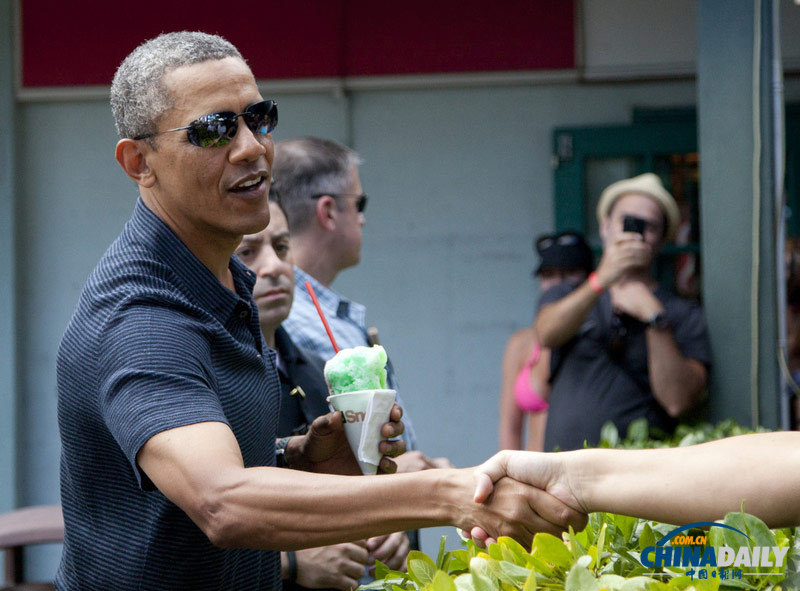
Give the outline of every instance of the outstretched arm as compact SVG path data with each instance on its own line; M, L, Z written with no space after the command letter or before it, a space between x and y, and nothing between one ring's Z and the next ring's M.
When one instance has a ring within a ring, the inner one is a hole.
M602 511L625 514L670 523L719 520L728 512L739 510L743 500L747 512L757 516L771 527L800 525L800 432L778 432L739 436L693 446L666 449L634 450L591 449L553 454L525 452L500 452L476 470L481 474L476 499L481 500L491 488L490 483L500 477L507 476L540 487L574 508L586 512ZM692 494L675 494L678 489Z
M187 514L217 546L291 550L357 540L407 529L444 525L466 528L476 524L494 536L509 535L528 545L537 531L561 532L569 525L582 528L586 518L545 492L509 479L499 479L487 504L476 504L471 497L475 485L473 469L427 470L412 473L374 476L343 476L267 467L244 467L237 440L225 423L205 422L176 428L159 433L146 442L137 456L138 464L160 491Z

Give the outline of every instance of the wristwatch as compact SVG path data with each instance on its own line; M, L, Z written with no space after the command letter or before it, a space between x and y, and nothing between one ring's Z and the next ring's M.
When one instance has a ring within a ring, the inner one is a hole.
M660 312L653 315L647 323L647 327L657 330L662 330L669 329L670 325L665 312Z
M276 448L275 452L276 458L276 463L277 467L284 468L288 468L289 466L286 460L285 455L285 451L291 437L285 437L276 439Z

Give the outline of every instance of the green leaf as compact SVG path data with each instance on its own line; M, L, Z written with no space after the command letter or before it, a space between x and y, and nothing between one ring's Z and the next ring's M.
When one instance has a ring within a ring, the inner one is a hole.
M457 550L450 553L450 560L449 569L452 571L467 571L469 568L469 560L472 559L468 550Z
M492 559L499 561L503 559L502 547L498 544L490 544L487 549L487 552Z
M570 525L569 531L569 535L566 542L569 549L574 558L578 558L587 554L585 549L578 541L575 536L573 528Z
M579 557L576 561L575 564L581 567L588 569L591 565L593 561L593 557L587 554Z
M436 573L432 582L431 587L432 591L456 591L456 587L455 584L449 575L443 571L439 570Z
M626 580L624 577L618 575L612 574L604 574L599 577L597 581L601 589L611 591L619 591Z
M649 524L645 524L639 537L638 546L639 550L642 551L647 547L656 545L656 539L652 529Z
M438 570L445 570L445 561L447 557L446 549L446 535L442 535L440 539L439 549L437 557L435 564Z
M407 558L408 573L417 584L424 585L433 581L437 569L432 560L428 556L421 552L417 551L410 551Z
M529 569L504 561L489 561L488 565L490 571L499 581L518 588L525 583L532 571Z
M523 586L522 591L537 591L536 571L531 570L529 577L526 580Z
M792 546L788 553L788 558L786 564L786 572L785 589L796 589L800 588L800 527L793 530L794 539Z
M565 591L600 591L600 586L598 582L588 569L575 565L570 570L565 583Z
M457 591L475 591L475 587L473 581L472 575L470 573L466 573L458 576L454 579L454 583Z
M572 564L573 557L563 541L547 533L540 532L535 535L533 545L533 554L537 557L555 566L567 568Z
M604 522L601 527L599 533L597 537L596 550L596 554L595 558L598 565L602 557L604 549L606 534L608 528L606 523Z
M630 542L635 527L638 521L637 518L629 516L617 514L613 516L613 522L617 529L623 536L624 540L626 543Z
M616 447L619 442L619 433L615 424L611 421L606 421L601 428L600 436L600 440L609 444L610 447Z
M470 571L475 591L495 591L495 580L494 580L489 567L489 561L483 558L475 557L470 562Z
M648 439L649 433L648 422L646 418L642 417L632 421L628 426L627 439L636 443L643 443Z
M521 566L526 565L529 557L529 552L524 549L517 541L512 538L504 536L500 536L497 541L503 552L503 559Z

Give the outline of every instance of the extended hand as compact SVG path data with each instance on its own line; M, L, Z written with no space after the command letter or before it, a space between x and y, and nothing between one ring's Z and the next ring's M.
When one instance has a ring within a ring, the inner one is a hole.
M369 563L369 554L364 540L356 543L346 543L297 551L297 583L304 587L317 589L326 588L333 588L345 591L358 587L358 580L364 575L366 567Z

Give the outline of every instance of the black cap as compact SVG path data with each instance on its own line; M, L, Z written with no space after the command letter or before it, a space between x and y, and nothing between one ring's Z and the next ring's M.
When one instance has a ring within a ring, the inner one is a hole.
M594 266L592 252L581 234L573 231L567 231L556 234L539 236L534 243L534 248L539 254L541 261L534 273L538 274L545 268L562 268L585 269L587 273L592 271Z

